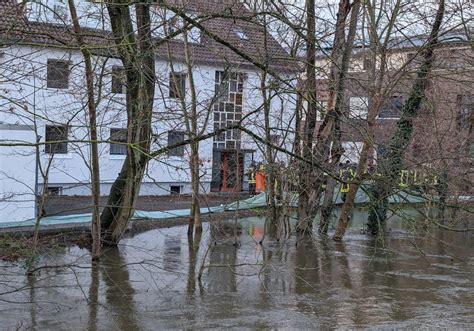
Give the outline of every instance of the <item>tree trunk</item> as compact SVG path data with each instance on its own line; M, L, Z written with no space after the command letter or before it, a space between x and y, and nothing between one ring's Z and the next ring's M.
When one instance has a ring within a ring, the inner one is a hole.
M359 163L355 175L354 181L350 184L350 188L342 207L341 213L336 230L334 240L341 240L349 222L354 205L354 201L366 170L369 157L373 150L373 143L375 139L375 134L376 118L382 105L381 91L385 76L385 71L387 60L387 46L401 5L401 1L397 0L386 31L385 40L379 49L380 41L376 32L377 29L369 29L370 45L372 56L368 71L369 99L367 121L367 131L364 137L363 146L359 159ZM376 64L378 58L381 62L379 75L376 78ZM370 26L374 28L377 24L374 19ZM373 8L369 7L369 12L373 14Z
M345 84L356 31L359 13L361 4L359 0L354 1L351 9L350 1L340 0L336 24L336 33L334 39L334 45L331 56L332 62L330 74L330 91L327 114L318 132L317 151L320 158L329 159L329 148L331 138L333 143L333 155L327 164L327 172L331 172L332 176L329 176L321 211L321 219L319 229L319 234L326 236L329 224L329 219L332 212L334 192L336 181L333 177L337 175L337 168L342 153L341 138L341 119L343 115L343 107L345 95ZM321 185L317 185L315 194L316 198L313 208L313 214L316 214L319 207L320 196L322 192ZM348 35L346 40L345 36L346 22L350 12L350 18ZM324 175L320 174L319 176L321 184L324 179Z
M100 178L99 157L97 137L96 104L94 93L94 73L92 63L92 57L90 52L84 42L81 28L77 14L74 0L68 0L69 7L73 24L75 34L83 56L85 64L85 72L87 91L87 101L89 121L90 147L91 164L90 168L91 176L91 184L92 204L93 208L92 213L92 260L98 260L100 256L101 241L100 212Z
M118 52L125 68L127 87L127 149L127 155L121 170L111 189L107 204L101 216L101 222L103 238L103 242L109 245L116 245L127 227L133 215L134 207L149 157L151 126L151 117L153 105L155 81L155 64L154 53L151 41L150 19L149 4L139 3L135 5L137 25L137 38L135 38L129 7L129 2L125 0L115 0L107 3L113 33Z
M409 97L404 106L401 113L401 117L397 124L397 129L390 142L388 154L381 162L381 175L382 180L377 181L371 191L372 195L371 208L368 219L369 230L374 234L378 233L386 218L388 207L388 198L396 184L400 172L403 168L403 164L405 151L411 139L413 130L413 122L419 113L426 91L429 81L429 77L434 61L434 50L437 45L439 31L443 20L445 9L445 0L440 0L434 23L426 46L421 53L423 61L420 67L415 81L412 87Z
M307 160L313 160L313 153L312 155L314 131L316 126L317 117L316 96L316 74L315 70L316 52L315 19L315 0L306 0L306 26L307 30L306 41L306 81L304 85L305 97L308 102L305 125L302 140L303 143L302 150L303 157ZM299 188L298 221L296 228L298 232L308 234L312 233L312 216L310 213L310 190L314 181L311 175L313 170L311 165L306 162L302 162L300 166L301 170Z
M200 182L200 174L199 141L193 141L190 145L191 153L189 163L191 173L192 187L192 201L190 213L190 218L188 226L188 236L192 236L194 230L201 235L202 231L202 226L199 200ZM191 111L189 115L186 109L186 104L185 95L180 96L186 124L186 127L190 137L194 139L198 136L198 116L197 105L196 88L194 82L193 68L189 50L188 35L188 30L184 29L183 33L184 39L184 50L191 95Z

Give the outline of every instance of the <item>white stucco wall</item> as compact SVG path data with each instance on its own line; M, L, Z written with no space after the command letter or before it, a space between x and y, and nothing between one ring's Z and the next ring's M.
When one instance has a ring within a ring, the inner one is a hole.
M21 147L5 146L0 146L0 223L22 221L35 218L35 201L34 194L35 172L35 148L32 146ZM13 144L20 143L35 143L35 137L34 131L24 126L0 124L0 142L5 145L9 143Z
M5 93L5 98L0 99L0 122L30 125L37 125L39 134L44 142L46 125L70 125L68 154L55 154L53 158L42 149L40 159L44 167L51 161L49 186L63 186L63 194L89 194L90 173L86 165L89 161L88 138L86 110L86 96L82 55L78 52L56 49L25 46L13 46L4 50L3 62L0 71L0 87ZM154 142L151 149L158 149L167 146L167 131L172 130L185 130L184 118L178 102L168 97L170 63L157 58L156 65L157 79L153 120ZM110 128L126 128L125 94L112 94L110 89L112 66L121 64L118 59L95 58L96 76L103 79L96 84L102 84L98 114L99 139L105 141L110 138ZM170 185L183 185L183 193L189 192L188 147L185 147L185 157L170 157L162 155L150 161L142 187L141 194L167 194ZM209 133L213 128L213 117L208 115L211 101L215 93L215 71L225 69L217 65L195 63L193 73L200 116L200 131ZM244 83L244 95L243 114L252 113L244 123L249 128L257 135L264 137L262 99L260 88L260 78L257 71L243 66L232 70L246 73L247 78ZM291 127L295 101L294 95L288 94L272 99L271 123L274 129L272 133L282 137L280 142L282 146L291 149L292 136L285 137ZM109 155L109 144L105 142L100 144L101 194L108 194L110 187L120 170L125 156ZM71 74L68 89L58 89L48 88L46 84L47 63L48 59L62 59L70 61ZM202 191L208 191L211 179L212 167L212 138L200 143L200 153L202 164ZM242 134L242 148L257 150L254 156L257 160L262 159L261 149L250 136ZM173 63L174 71L186 72L186 67L181 63ZM190 91L187 83L186 106L190 105Z

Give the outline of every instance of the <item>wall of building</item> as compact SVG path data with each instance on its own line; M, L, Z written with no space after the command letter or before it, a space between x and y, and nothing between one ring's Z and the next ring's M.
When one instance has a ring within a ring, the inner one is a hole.
M35 144L35 136L34 131L30 127L22 125L12 125L0 124L0 141L5 145L0 147L0 222L11 222L28 220L35 218L35 193L34 195L36 157L35 148L28 146L4 146L10 144L27 143Z
M55 48L43 48L17 45L4 50L0 85L7 98L0 100L0 123L15 123L37 127L36 133L44 143L46 125L70 125L68 148L68 154L49 154L41 147L40 158L42 166L49 169L49 187L62 187L62 194L89 194L89 153L86 109L87 110L83 62L81 54L76 51L66 51ZM110 187L120 170L124 160L125 155L110 155L109 140L111 128L126 128L125 94L111 93L111 68L121 64L118 59L95 58L94 63L97 80L97 86L101 86L100 101L97 107L100 145L101 194L108 194ZM172 130L187 130L180 102L169 97L169 74L171 70L171 63L157 59L156 64L157 83L155 93L155 103L153 117L153 137L152 150L156 150L167 146L167 131ZM190 180L188 168L189 150L186 146L183 157L161 155L150 161L143 183L141 194L168 194L170 185L178 184L183 186L183 193L188 193ZM215 70L226 70L220 65L214 65L194 63L193 77L196 88L200 118L200 130L204 133L213 131L213 120L211 102L215 94ZM252 113L243 123L258 136L263 137L263 122L262 98L260 90L260 78L258 72L246 66L231 69L245 73L243 109L244 114ZM273 99L271 103L272 112L271 120L274 130L273 134L282 136L280 145L291 149L292 137L285 136L292 125L292 117L294 113L294 95L288 94ZM47 88L47 63L48 59L58 59L70 61L71 72L68 89ZM211 179L213 138L200 142L200 150L203 191L208 191ZM255 150L255 159L262 159L262 149L250 135L242 134L242 149ZM181 63L172 63L175 72L186 72L186 67ZM190 105L189 83L186 95L186 105L188 112ZM39 183L43 183L43 178L39 177Z

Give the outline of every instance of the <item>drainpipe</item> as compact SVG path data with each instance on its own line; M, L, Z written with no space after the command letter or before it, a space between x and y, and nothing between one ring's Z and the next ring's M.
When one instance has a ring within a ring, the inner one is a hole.
M35 170L35 183L34 192L35 198L34 205L35 203L34 212L34 218L36 221L39 217L38 202L39 191L38 186L39 160L40 152L39 148L39 144L41 140L42 136L38 135L36 137L35 153L36 151Z

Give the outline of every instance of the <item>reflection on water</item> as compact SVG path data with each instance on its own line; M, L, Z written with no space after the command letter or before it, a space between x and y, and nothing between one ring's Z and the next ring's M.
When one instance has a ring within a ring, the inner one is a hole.
M187 238L187 227L153 230L123 241L119 248L106 250L100 264L91 264L88 252L73 246L66 254L45 257L43 263L50 265L68 265L61 268L47 268L35 279L24 277L22 268L4 263L0 277L0 293L0 304L0 325L8 329L26 328L37 329L139 330L179 328L338 328L375 326L379 328L418 327L444 327L469 328L474 322L472 307L474 300L474 240L472 235L436 231L414 234L413 230L394 225L389 236L383 243L361 234L357 224L342 243L312 239L299 239L288 235L287 226L278 228L260 217L241 219L235 229L234 222L205 225L202 237Z

